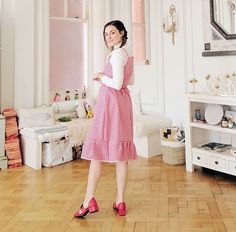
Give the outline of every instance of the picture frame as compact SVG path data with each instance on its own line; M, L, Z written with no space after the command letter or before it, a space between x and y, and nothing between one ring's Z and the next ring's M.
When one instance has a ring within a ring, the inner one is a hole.
M206 57L209 56L232 56L236 55L236 40L234 36L233 35L235 34L230 35L226 35L224 31L220 26L214 19L214 5L213 5L215 0L205 0L203 6L204 4L204 42L202 56Z

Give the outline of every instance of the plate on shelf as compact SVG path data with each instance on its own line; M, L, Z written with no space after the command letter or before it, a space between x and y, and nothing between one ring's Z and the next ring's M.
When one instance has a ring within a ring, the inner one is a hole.
M217 104L208 104L205 110L205 119L208 124L212 125L216 125L220 123L224 113L222 106Z

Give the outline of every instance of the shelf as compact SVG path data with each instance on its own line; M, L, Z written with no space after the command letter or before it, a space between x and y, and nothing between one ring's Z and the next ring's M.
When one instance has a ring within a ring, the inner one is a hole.
M204 129L208 130L212 130L214 131L226 133L231 134L235 134L236 136L236 128L231 128L233 129L227 128L223 128L219 125L210 125L206 123L197 123L191 122L190 125L191 127Z
M208 141L218 141L221 143L225 143L226 141L233 146L236 146L233 137L236 133L236 127L232 128L233 129L221 127L221 124L215 125L211 125L207 123L192 122L193 114L193 109L197 107L200 109L204 109L206 104L217 104L225 106L236 106L236 97L226 97L203 93L198 93L196 94L186 94L186 126L185 131L186 139L185 137L186 153L186 170L191 172L194 171L194 166L196 165L201 167L205 167L210 169L236 176L236 155L232 155L230 149L220 152L213 150L208 150L204 149L199 146L203 139ZM193 128L198 128L201 130L193 130ZM209 131L214 133L205 133Z
M190 102L195 102L211 104L231 105L234 106L236 105L236 95L235 97L231 96L219 96L211 94L205 93L197 93L195 94L187 94L184 96L188 98Z

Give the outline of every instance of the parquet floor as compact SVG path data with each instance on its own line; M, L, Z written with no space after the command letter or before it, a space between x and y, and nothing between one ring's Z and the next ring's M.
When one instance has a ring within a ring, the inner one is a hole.
M98 213L89 215L84 219L73 219L73 212L77 210L82 202L85 191L88 171L88 161L80 160L71 162L51 168L46 168L36 171L26 166L19 168L0 171L0 231L9 232L52 232L79 232L95 232L99 231L108 232L169 232L212 232L236 232L236 178L215 172L198 170L193 173L185 172L185 166L172 166L163 163L161 157L156 157L149 160L142 158L130 163L129 180L126 195L126 200L128 208L128 213L126 217L119 217L112 211L112 204L115 198L115 168L113 164L104 164L103 173L96 194L96 198L101 209Z

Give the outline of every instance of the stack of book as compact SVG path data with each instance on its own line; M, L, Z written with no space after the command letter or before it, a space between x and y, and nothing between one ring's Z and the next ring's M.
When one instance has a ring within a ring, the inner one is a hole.
M199 146L202 148L206 150L213 150L218 152L222 152L231 148L231 145L229 144L225 144L213 142L212 142Z
M3 117L0 113L0 170L7 169L7 157L5 155L5 117Z
M21 166L22 165L22 161L20 147L18 128L17 123L16 112L14 109L8 108L6 109L4 109L2 113L5 118L6 122L5 127L5 148L6 154L8 161L8 168L12 168Z

